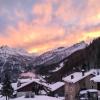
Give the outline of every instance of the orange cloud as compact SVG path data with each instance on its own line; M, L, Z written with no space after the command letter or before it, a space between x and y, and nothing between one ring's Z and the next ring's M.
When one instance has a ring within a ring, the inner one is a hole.
M8 34L8 37L0 37L0 44L3 45L1 44L6 44L13 47L22 47L26 49L30 52L35 52L42 53L48 50L59 47L60 46L69 46L75 43L79 42L83 40L87 41L100 36L100 28L91 30L91 28L89 31L85 31L81 29L77 30L76 27L73 31L69 31L69 34L68 31L64 31L66 30L62 27L56 26L42 27L44 26L33 26L33 24L28 24L24 22L25 23L21 22L18 25L17 29L13 27L10 27L6 30Z
M26 23L20 22L18 25L17 29L13 27L8 26L10 27L7 30L8 36L10 37L5 38L7 37L2 37L0 38L1 40L1 44L8 44L9 46L18 47L23 47L29 50L33 47L35 49L32 51L43 51L41 50L36 50L36 46L37 47L43 46L47 44L49 47L49 43L52 43L50 42L55 41L60 38L64 35L64 29L60 27L47 27L39 26L41 27L37 26L33 26L31 23L30 25ZM42 47L45 48L47 47Z
M41 0L41 2L37 2L34 4L30 10L32 14L33 15L29 16L27 15L27 11L25 11L22 9L15 9L14 12L15 17L11 16L13 15L7 17L9 20L9 18L14 19L10 22L13 23L16 21L16 25L17 26L14 26L10 24L4 29L7 34L7 36L1 36L0 34L0 44L6 44L13 47L22 47L26 49L30 52L44 52L51 49L61 46L69 46L75 43L79 42L83 40L87 41L100 36L100 24L99 26L100 20L100 0L81 0L81 2L77 2L77 0L63 0L65 1L59 0ZM26 16L30 17L28 18L32 17L32 19L30 21L26 20ZM5 11L9 16L9 10ZM16 20L16 16L17 18L17 22ZM3 33L0 32L2 35ZM0 15L1 17L1 13ZM98 30L97 28L98 26Z

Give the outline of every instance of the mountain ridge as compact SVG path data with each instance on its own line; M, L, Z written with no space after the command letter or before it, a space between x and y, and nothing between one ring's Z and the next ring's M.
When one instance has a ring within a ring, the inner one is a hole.
M85 47L89 45L87 44L83 41L82 42L75 44L69 47L64 47L59 49L55 49L44 53L38 57L36 58L35 63L36 61L36 66L45 64L50 65L51 61L52 62L56 63L64 59L70 55L74 52L81 49L85 48Z
M70 56L74 53L80 50L82 50L88 46L83 40L82 42L75 44L69 47L60 47L50 51L44 53L38 56L39 55L34 56L29 54L25 51L22 49L11 48L7 46L4 46L0 47L0 75L2 79L2 76L5 70L9 70L11 74L13 74L12 78L14 75L16 78L16 80L21 72L22 72L35 70L36 74L42 75L44 72L44 75L47 75L58 72L58 71L62 70L63 67L65 62L67 62L69 56ZM6 61L4 60L5 58L6 60Z

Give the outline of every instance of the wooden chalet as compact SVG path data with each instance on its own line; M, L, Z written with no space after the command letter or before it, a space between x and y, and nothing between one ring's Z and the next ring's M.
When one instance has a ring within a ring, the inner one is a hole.
M33 79L27 82L28 83L20 84L22 85L18 87L16 91L17 91L17 94L18 96L25 95L25 93L30 92L32 92L38 95L39 94L47 94L49 91L48 85L44 82L38 79Z

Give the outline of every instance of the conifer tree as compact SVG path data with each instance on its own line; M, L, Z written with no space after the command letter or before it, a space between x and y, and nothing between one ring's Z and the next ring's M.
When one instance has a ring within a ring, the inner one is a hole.
M9 73L5 73L5 76L3 81L2 84L1 92L2 96L5 96L6 98L6 100L9 100L9 96L10 98L13 94L14 90L12 87L9 75L7 74Z

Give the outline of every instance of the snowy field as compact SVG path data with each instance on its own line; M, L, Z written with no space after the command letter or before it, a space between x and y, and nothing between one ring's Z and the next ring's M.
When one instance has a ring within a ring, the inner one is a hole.
M46 96L36 96L33 98L26 98L23 96L21 97L16 98L12 99L9 100L65 100L62 98L58 98ZM6 100L6 98L5 97L1 97L0 100Z

